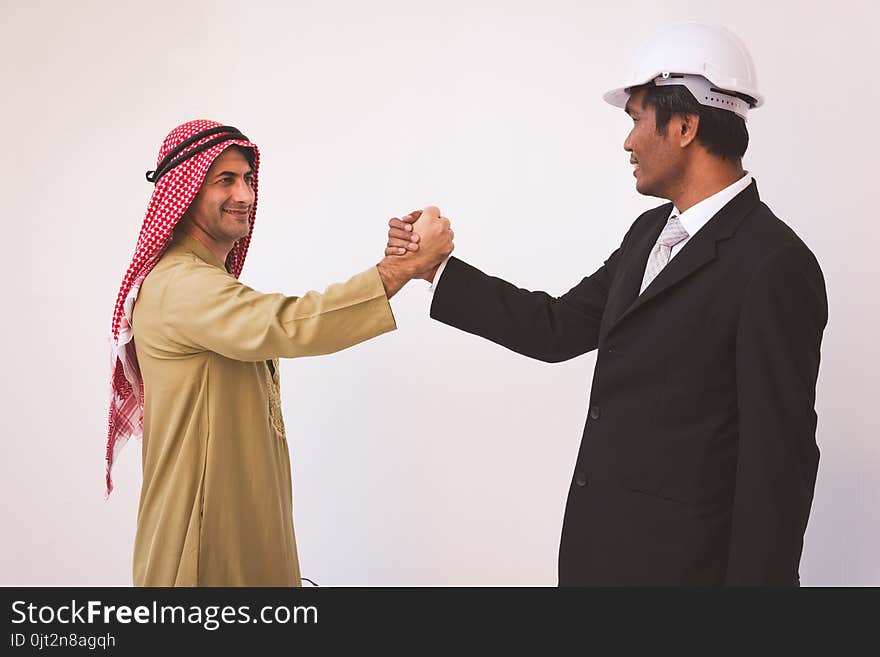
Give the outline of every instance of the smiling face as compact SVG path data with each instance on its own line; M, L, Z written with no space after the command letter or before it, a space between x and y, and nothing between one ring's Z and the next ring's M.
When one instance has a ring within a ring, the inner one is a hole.
M624 143L624 149L630 153L630 162L635 165L636 188L639 193L666 199L671 199L680 185L684 172L684 153L679 140L674 138L680 128L680 122L673 120L659 134L656 128L654 107L642 105L645 92L642 88L631 95L626 105L625 112L633 119L633 127Z
M250 228L248 219L255 199L253 187L254 173L247 159L239 147L230 147L223 151L212 163L197 194L185 215L185 220L217 245L224 247L228 251L237 240L248 235Z

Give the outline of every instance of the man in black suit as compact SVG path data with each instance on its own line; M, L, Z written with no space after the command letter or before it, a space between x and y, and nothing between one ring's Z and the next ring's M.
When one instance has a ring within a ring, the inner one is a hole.
M686 26L655 41L647 62L636 63L635 83L605 95L607 101L624 106L635 123L623 146L630 154L638 192L672 201L640 215L602 267L561 297L520 289L453 257L426 277L435 281L431 317L544 362L558 362L598 349L587 420L569 491L559 551L559 585L795 586L818 465L814 403L822 333L828 317L823 273L811 251L759 198L757 185L740 161L749 141L744 117L762 101L754 84L754 70L745 47L726 30L707 26ZM418 229L416 214L390 222L388 253L396 253ZM695 75L700 71L714 71L714 80Z

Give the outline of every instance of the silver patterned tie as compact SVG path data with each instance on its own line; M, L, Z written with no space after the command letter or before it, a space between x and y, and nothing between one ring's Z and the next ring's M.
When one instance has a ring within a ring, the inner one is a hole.
M646 278L643 288L647 288L654 279L669 261L672 248L689 237L689 235L680 221L677 215L672 215L668 220L659 237L649 257L646 268Z

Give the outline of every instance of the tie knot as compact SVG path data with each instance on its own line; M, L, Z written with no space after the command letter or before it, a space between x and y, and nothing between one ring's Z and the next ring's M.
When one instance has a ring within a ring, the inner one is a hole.
M688 238L689 235L679 219L677 215L672 215L667 222L660 235L658 243L664 246L671 248Z

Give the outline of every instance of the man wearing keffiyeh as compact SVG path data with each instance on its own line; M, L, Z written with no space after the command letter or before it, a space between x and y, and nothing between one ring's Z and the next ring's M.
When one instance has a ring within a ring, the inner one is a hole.
M298 586L301 582L294 535L289 455L281 409L278 358L318 355L340 350L397 328L388 301L409 279L423 276L451 252L453 233L436 208L426 208L427 222L411 240L422 242L414 258L387 258L344 283L298 297L259 293L238 280L250 242L257 206L259 150L239 129L200 119L178 126L164 139L155 169L146 176L155 185L133 258L118 293L111 329L111 399L108 430L106 493L112 490L111 467L129 437L143 435L143 477L132 575L137 586Z

